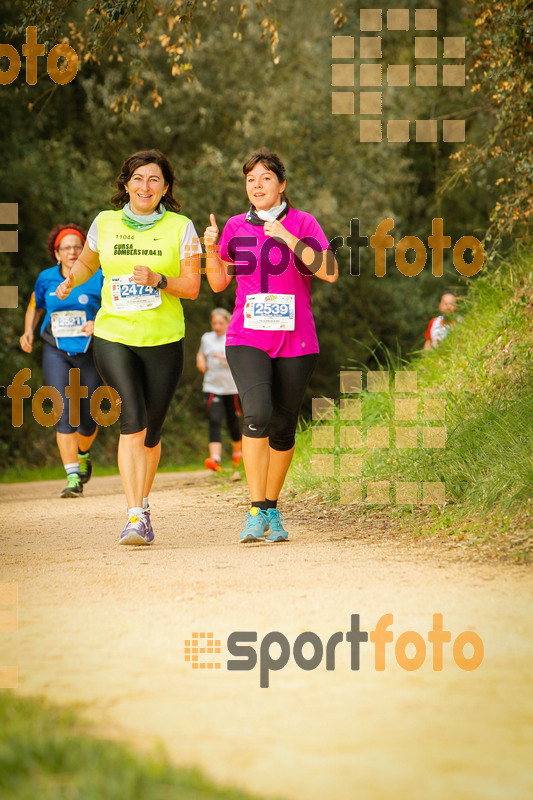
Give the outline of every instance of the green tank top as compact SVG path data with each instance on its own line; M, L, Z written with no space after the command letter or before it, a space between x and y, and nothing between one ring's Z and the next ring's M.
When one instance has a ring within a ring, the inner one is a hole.
M168 211L156 225L145 231L136 231L126 226L122 221L122 210L101 212L97 218L98 238L98 251L104 279L102 290L102 305L96 317L94 333L97 337L134 346L154 346L178 341L183 338L185 330L183 310L180 299L163 291L154 294L136 295L139 291L131 279L135 265L142 265L170 277L180 277L180 245L182 233L190 220L183 215Z

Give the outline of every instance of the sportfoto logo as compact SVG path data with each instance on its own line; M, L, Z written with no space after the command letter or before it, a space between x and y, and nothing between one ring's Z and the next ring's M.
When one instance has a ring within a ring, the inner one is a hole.
M62 396L57 388L50 386L41 386L35 393L32 399L32 412L37 423L44 427L50 427L56 424L63 414L64 405ZM110 426L119 419L121 411L121 400L119 394L112 386L100 386L92 394L90 400L90 412L93 419L99 426ZM12 427L20 427L23 423L23 399L31 396L32 390L26 383L31 377L31 368L23 368L16 373L11 384L7 388L6 395L12 402ZM65 395L69 402L69 422L71 426L76 427L80 425L80 400L88 397L88 387L80 384L80 370L72 367L69 371L69 383L65 388ZM43 403L46 399L52 403L52 408L49 412L44 410ZM107 400L110 407L108 411L103 411L101 407L102 400ZM1 386L0 391L4 394L5 387Z
M395 660L397 665L406 671L417 671L426 661L428 646L422 635L414 630L403 631L395 640L391 628L394 620L392 612L381 616L372 632L361 630L359 614L352 614L350 631L336 631L324 642L316 632L306 631L297 636L292 645L287 637L279 631L268 632L260 641L256 631L234 631L227 638L226 649L233 658L226 660L226 671L252 671L258 667L260 688L270 687L270 675L287 667L291 657L300 670L313 671L321 666L327 671L335 671L337 662L349 663L351 671L359 671L361 662L361 645L370 641L369 648L374 651L374 671L382 671ZM221 640L215 639L213 633L195 632L190 639L185 641L185 659L195 669L221 670L223 662L214 658L214 654L221 653ZM484 647L481 637L473 631L463 631L457 635L452 644L452 655L456 666L463 671L473 671L481 665L484 655ZM443 615L436 612L433 616L433 627L427 634L427 641L431 646L433 671L442 671L446 644L452 643L452 632L443 628ZM341 647L344 642L350 647Z
M400 480L393 474L379 480L371 479L372 467L376 453L386 454L390 463L394 466L396 454L401 455L420 448L437 451L446 448L447 429L445 423L446 397L426 397L418 391L417 371L397 371L392 385L388 371L366 371L366 389L369 394L379 393L383 402L379 418L372 413L369 419L364 419L362 394L363 388L363 371L354 370L340 373L340 391L343 397L337 405L333 397L312 398L312 419L317 422L312 429L312 447L311 476L337 480L341 504L388 504L392 501L397 504L430 504L443 505L445 501L445 483L439 481L425 482Z
M360 276L360 248L371 248L374 252L374 273L376 277L384 277L387 273L387 250L392 250L396 267L401 274L407 277L416 277L428 264L427 248L422 239L412 235L404 236L396 242L393 233L395 224L393 218L387 218L380 221L376 227L375 233L369 236L360 233L360 219L352 218L349 223L350 233L346 237L339 235L329 239L328 247L335 255L342 246L349 249L350 275ZM236 253L235 264L230 268L240 276L253 274L259 268L261 292L268 292L268 277L282 275L291 263L290 249L280 237L270 237L261 244L259 260L252 248L257 248L259 241L257 236L233 236L227 245ZM465 277L472 277L482 270L485 255L482 241L471 235L463 235L454 243L444 232L444 219L433 218L431 233L427 237L427 244L430 251L431 271L434 277L443 277L445 251L450 249L453 264L458 273ZM296 269L303 275L316 272L322 264L321 244L314 237L306 236L299 241L294 251ZM308 245L315 251L316 255L311 265L303 266L299 260ZM204 243L203 237L185 247L186 254L191 255L196 252L195 243ZM333 266L327 266L327 274L333 274ZM470 261L464 257L467 251L471 253ZM216 254L220 257L220 246L215 247ZM200 272L205 275L206 268L202 265ZM202 252L200 257L206 259L206 253ZM413 255L407 256L408 251L412 251ZM393 259L389 257L389 267Z
M57 84L64 85L70 82L76 77L78 68L78 56L74 49L65 42L52 47L47 57L46 66L49 77ZM36 85L38 77L38 65L37 58L45 55L45 45L37 41L37 28L29 25L26 29L26 43L22 45L22 53L26 61L26 84ZM15 81L21 71L21 59L15 47L9 44L0 44L0 60L5 57L8 62L8 69L0 68L0 85L7 85ZM58 67L61 62L63 67Z
M465 37L437 37L438 13L436 9L418 8L412 9L390 9L384 14L382 9L359 9L359 28L362 34L358 39L358 54L355 53L355 40L353 36L332 36L332 43L332 83L332 87L359 87L359 142L382 142L386 121L386 140L390 143L403 143L411 141L420 142L437 142L439 138L439 125L443 142L465 142L465 119L459 119L384 119L383 100L389 101L393 95L400 99L400 92L405 91L406 108L412 87L465 87ZM382 43L385 23L385 31L405 31L404 57L408 63L398 64L383 64ZM344 90L332 92L332 114L354 115L356 93ZM415 66L413 70L408 57L409 50L414 51ZM456 116L453 111L448 117Z

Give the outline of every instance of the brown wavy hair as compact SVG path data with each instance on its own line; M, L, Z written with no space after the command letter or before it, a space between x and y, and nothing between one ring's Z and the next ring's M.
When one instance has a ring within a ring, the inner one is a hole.
M125 185L130 179L135 171L141 166L154 163L160 167L166 184L168 184L168 188L160 202L164 205L166 209L178 213L180 212L181 206L178 200L173 197L173 187L175 179L174 171L167 157L160 151L156 149L151 149L137 152L127 158L122 165L120 174L116 179L117 191L111 199L111 203L117 208L123 208L129 200L129 196L125 189Z
M266 168L275 174L280 182L286 181L286 172L285 167L278 155L267 148L261 148L248 158L243 167L243 173L245 176L259 163L263 164ZM293 207L285 190L281 194L282 201L286 201L288 208Z
M57 237L61 231L67 228L71 228L79 232L85 242L87 234L84 228L74 223L70 223L66 224L58 224L51 230L48 236L46 245L48 253L54 264L57 263L57 258L55 254L56 249L55 246L55 242Z

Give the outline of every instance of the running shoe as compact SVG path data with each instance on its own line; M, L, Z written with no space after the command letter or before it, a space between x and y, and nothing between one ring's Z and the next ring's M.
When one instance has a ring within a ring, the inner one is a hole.
M242 459L242 455L233 454L232 459L232 463L235 468L239 467L240 463Z
M241 543L249 543L264 540L264 536L269 526L267 515L264 511L256 507L252 507L246 516L240 535L240 539Z
M119 544L127 545L145 545L149 544L147 536L147 529L144 517L133 516L128 519L128 521L120 536Z
M216 461L214 458L210 457L204 461L204 467L208 469L210 469L217 472L221 470L221 467L220 462Z
M281 515L277 508L270 508L266 511L270 532L266 539L266 541L274 543L288 541L288 533L283 526L285 520L282 514Z
M80 475L77 473L72 473L67 475L67 485L61 494L61 498L71 498L80 497L83 492L83 486L80 479Z
M144 513L146 521L146 541L149 545L153 542L154 538L154 532L151 524L150 513L150 507L144 509Z
M79 472L80 476L80 480L82 484L86 484L90 480L92 473L92 464L90 456L90 452L83 454L78 454Z

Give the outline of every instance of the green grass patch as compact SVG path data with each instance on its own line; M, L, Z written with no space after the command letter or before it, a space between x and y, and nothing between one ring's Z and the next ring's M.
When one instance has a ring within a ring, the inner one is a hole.
M252 795L235 789L218 787L209 781L198 771L173 767L161 752L150 756L139 755L126 745L92 736L88 727L72 709L54 707L44 700L22 698L3 690L0 694L0 794L3 800L126 800L254 800Z
M351 479L363 481L362 506L352 505L359 515L364 507L368 482L390 482L389 507L381 506L392 517L408 518L416 532L471 530L478 538L524 532L522 554L530 547L533 513L533 255L526 251L497 266L488 266L484 275L471 282L469 291L460 308L463 319L435 351L419 353L409 362L389 357L381 369L389 372L390 392L367 392L335 396L334 420L314 422L300 431L291 479L295 491L313 491L332 504L339 503L346 454L361 458L361 475ZM349 446L345 426L352 426L365 443L369 427L389 430L389 447ZM445 483L445 504L437 507L422 506L422 483ZM334 477L312 477L311 457L322 454L334 455ZM418 484L417 503L394 505L397 482ZM417 372L417 392L395 392L395 377L402 371ZM361 421L342 420L341 401L353 398L361 400ZM316 425L334 427L334 447L320 448ZM416 447L399 447L398 428L416 428ZM399 419L396 400L414 400L415 417L407 421ZM441 436L446 426L446 447L428 446L430 439ZM434 408L446 410L442 420Z

